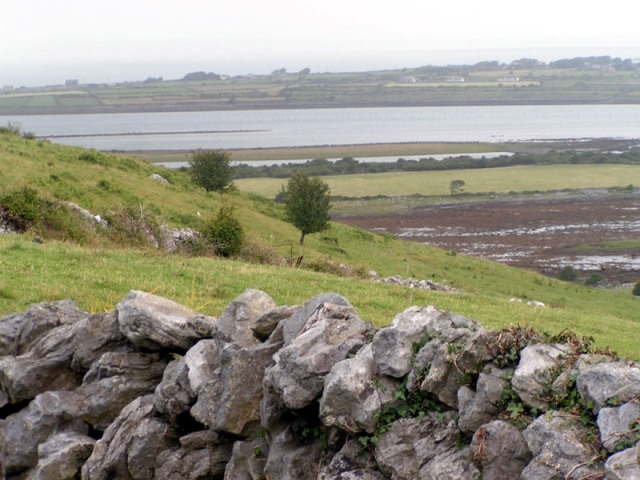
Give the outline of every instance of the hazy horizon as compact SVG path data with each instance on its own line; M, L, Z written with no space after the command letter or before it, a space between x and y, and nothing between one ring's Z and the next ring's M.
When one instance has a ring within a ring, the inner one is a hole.
M179 80L189 72L204 71L227 75L267 74L277 69L284 68L289 72L296 72L309 67L312 73L333 72L357 72L361 71L412 68L430 65L470 65L484 61L497 61L501 63L508 63L523 58L533 58L547 63L564 58L604 56L639 59L640 50L627 47L613 48L521 49L500 49L464 51L397 52L393 57L356 54L315 58L284 57L276 59L248 60L189 61L120 63L114 62L49 65L35 65L23 68L18 71L0 73L0 86L27 87L40 87L52 85L62 85L67 79L77 79L82 84L95 83L99 84L132 81L142 81L150 77L161 77L165 80Z
M409 68L427 65L465 64L495 60L506 63L525 57L547 62L562 58L609 55L613 57L636 58L640 56L640 32L625 0L609 0L605 8L572 0L541 0L524 10L510 1L498 0L429 3L418 0L406 0L400 5L376 4L363 0L324 0L290 0L215 2L208 0L184 0L178 3L167 0L115 0L91 4L78 0L67 0L62 4L48 0L28 0L7 3L0 18L0 85L39 86L64 83L65 79L77 79L84 84L143 80L148 77L180 78L189 72L201 70L231 75L268 73L281 67L294 72L308 67L313 72Z

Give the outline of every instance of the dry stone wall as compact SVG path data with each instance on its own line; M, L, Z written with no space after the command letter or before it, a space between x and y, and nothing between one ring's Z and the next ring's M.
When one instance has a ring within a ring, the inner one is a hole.
M412 307L399 314L388 327L377 330L362 319L346 299L334 293L320 294L301 306L278 306L264 291L246 290L216 320L163 298L134 290L109 313L88 314L69 301L43 303L0 319L0 459L2 479L149 479L304 480L445 480L640 479L640 368L633 363L593 351L587 343L570 334L550 339L521 328L490 332L473 320L428 306Z

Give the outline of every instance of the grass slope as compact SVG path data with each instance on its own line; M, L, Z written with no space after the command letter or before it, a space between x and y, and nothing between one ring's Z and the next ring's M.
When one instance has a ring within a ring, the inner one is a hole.
M226 304L247 288L258 288L270 293L279 304L299 304L316 294L326 291L336 291L351 301L363 317L381 326L389 323L395 314L414 304L431 304L478 320L491 329L524 324L553 334L567 328L594 337L598 345L610 347L625 355L640 359L640 309L629 291L603 291L549 279L535 273L511 268L481 259L451 254L442 250L369 233L336 223L326 232L308 236L304 248L294 245L299 233L282 219L282 209L258 195L239 192L225 198L194 188L184 173L168 171L131 159L0 134L0 196L27 184L50 198L74 201L94 213L101 214L120 204L142 204L171 226L188 226L198 229L204 220L212 217L222 201L232 202L251 242L269 245L295 242L290 246L276 247L283 255L305 255L305 263L314 258L329 257L352 266L363 265L385 276L395 274L447 282L465 291L461 294L426 292L301 270L206 258L189 258L150 250L114 249L107 245L90 244L83 246L48 241L43 244L33 243L29 235L0 235L0 315L21 311L34 302L73 297L83 308L93 311L110 309L132 289L152 291L212 315L218 315ZM508 301L512 296L545 302L548 308L537 308ZM168 185L149 179L150 173L160 173L172 181Z

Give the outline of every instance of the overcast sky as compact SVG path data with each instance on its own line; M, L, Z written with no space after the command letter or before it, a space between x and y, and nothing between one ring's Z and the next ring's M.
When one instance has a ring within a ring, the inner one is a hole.
M0 12L0 85L39 85L61 83L68 78L78 78L82 82L141 80L149 76L162 76L166 79L179 78L191 71L202 70L228 74L267 73L280 67L294 72L308 66L313 71L337 71L408 67L430 64L472 63L483 60L509 61L526 56L546 61L573 56L602 55L640 58L640 32L635 5L627 0L610 0L598 3L573 0L542 0L523 2L500 0L406 1L346 0L84 0L6 0Z

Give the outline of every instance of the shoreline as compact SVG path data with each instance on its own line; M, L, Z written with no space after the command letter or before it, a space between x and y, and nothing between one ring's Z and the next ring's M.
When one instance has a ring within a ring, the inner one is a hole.
M322 103L273 104L257 102L253 104L220 104L216 103L192 105L188 104L171 104L144 106L137 105L127 106L56 107L36 107L0 108L0 116L57 115L106 114L135 113L160 113L183 112L223 111L280 110L315 109L378 108L421 107L453 107L476 106L549 106L556 105L560 106L573 105L640 105L640 99L625 99L621 101L596 99L568 100L563 101L552 99L520 100L446 101L400 102L396 101L364 102L352 102L332 104Z
M444 154L459 155L485 153L500 151L528 154L545 153L551 150L591 150L602 151L625 150L640 146L640 139L600 138L576 138L560 140L543 140L535 142L501 142L497 143L477 142L411 142L302 146L227 149L233 161L282 160L297 160L315 158L374 157L395 156L440 155ZM132 150L128 151L110 150L110 152L122 155L131 156L153 163L183 161L193 150Z

